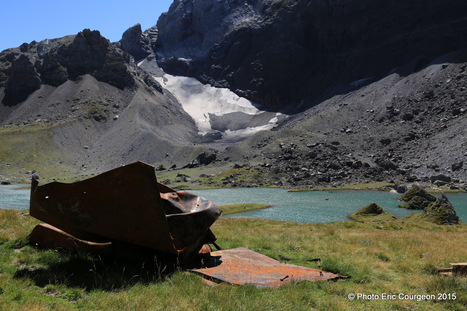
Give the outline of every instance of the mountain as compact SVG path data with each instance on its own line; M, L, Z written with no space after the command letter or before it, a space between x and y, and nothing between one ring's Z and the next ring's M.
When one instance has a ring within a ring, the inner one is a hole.
M158 38L153 47L158 57L158 63L169 74L194 76L204 83L230 88L240 95L267 106L276 107L295 105L302 101L309 105L320 101L328 95L350 91L349 84L355 81L375 81L402 64L417 59L419 69L430 62L433 58L465 46L467 42L467 21L465 17L467 3L458 0L398 1L370 0L293 0L205 1L175 0L168 12L160 17L157 24L159 31Z
M0 90L1 158L2 174L20 176L26 172L36 169L54 177L70 176L105 170L126 163L143 159L149 162L163 161L167 154L183 154L181 150L194 148L188 146L197 138L197 130L191 117L185 113L177 101L163 94L162 87L153 77L137 67L130 55L117 48L96 31L85 30L75 35L53 40L24 44L20 47L3 51L0 55L1 86Z
M168 11L161 16L155 26L143 31L139 23L125 31L120 41L111 43L96 31L85 30L76 35L27 44L0 52L0 175L16 179L27 177L26 172L36 169L48 178L86 176L123 164L141 160L162 167L217 167L219 172L233 167L239 168L219 182L226 186L275 185L304 187L380 181L409 182L433 182L464 187L467 179L467 123L466 119L467 55L467 4L461 1L428 0L416 3L404 1L279 0L215 1L175 0ZM207 184L216 182L210 177L198 181Z

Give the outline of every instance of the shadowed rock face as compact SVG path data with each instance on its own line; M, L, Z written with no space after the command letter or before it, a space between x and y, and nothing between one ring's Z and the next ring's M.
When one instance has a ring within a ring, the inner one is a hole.
M305 99L317 99L319 93L335 91L340 84L342 91L354 81L363 83L379 76L410 60L418 58L420 67L424 65L432 58L465 45L467 36L466 2L451 0L430 0L421 2L370 0L320 0L316 1L302 0L281 1L277 0L213 1L175 0L167 14L162 15L158 21L159 37L153 48L157 53L159 65L169 73L193 76L204 82L233 89L240 95L269 106L283 106Z
M134 70L131 68L128 55L112 46L108 40L101 36L99 32L86 29L76 35L39 42L26 43L18 48L5 50L0 55L0 87L4 86L5 95L2 104L13 106L24 100L34 91L40 88L41 84L46 84L54 86L58 86L69 80L75 80L86 74L90 74L100 81L108 83L121 89L135 85Z
M6 71L10 78L5 81L5 95L4 102L7 106L14 105L15 103L26 99L27 95L38 89L41 84L41 79L39 74L31 61L25 55L21 55L12 61L10 67Z
M149 43L150 38L146 35L143 35L140 24L136 24L128 29L123 33L122 38L119 42L121 49L134 57L135 60L139 60L144 58L148 56L152 52L150 48Z

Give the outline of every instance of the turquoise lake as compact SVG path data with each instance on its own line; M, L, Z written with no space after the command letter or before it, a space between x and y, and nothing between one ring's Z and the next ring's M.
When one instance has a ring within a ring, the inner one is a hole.
M223 205L241 203L255 203L272 205L270 208L231 215L225 217L244 217L270 219L303 223L323 223L348 220L347 215L355 212L370 203L375 202L388 212L399 218L407 215L414 211L398 208L400 194L380 191L330 191L290 192L285 189L263 188L246 188L240 189L230 188L222 189L190 191L195 194L206 198L218 205ZM465 223L467 222L467 194L449 194L448 198L453 205L459 218Z
M323 223L348 220L347 215L355 212L369 203L375 202L388 212L398 217L406 216L413 211L398 208L400 194L387 192L373 191L334 191L290 192L286 189L268 188L228 188L224 189L202 190L190 190L189 192L206 198L218 205L223 205L241 203L255 203L271 205L270 208L237 214L225 217L244 217L270 219L303 223ZM7 209L25 210L29 208L29 189L18 190L19 185L1 185L0 190L0 208ZM448 198L453 205L459 217L463 222L467 224L467 194L447 194Z

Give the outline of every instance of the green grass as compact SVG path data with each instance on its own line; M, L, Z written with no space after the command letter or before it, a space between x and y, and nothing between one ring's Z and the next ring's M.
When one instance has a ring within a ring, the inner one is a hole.
M283 262L316 268L316 263L310 259L321 258L323 270L349 276L349 280L341 280L334 282L303 282L282 287L278 289L258 289L252 286L234 286L223 284L216 287L207 287L198 276L152 263L101 258L87 254L76 254L36 249L26 244L26 237L38 221L18 211L2 210L0 214L0 310L273 310L407 310L464 310L467 306L467 278L438 276L436 268L449 267L449 262L463 262L467 257L467 225L441 226L429 223L387 222L383 224L348 222L324 224L300 224L288 222L234 218L221 218L211 227L218 239L217 243L224 249L242 246L261 253ZM389 300L350 300L346 297L351 293L359 293L380 295L384 293L417 295L421 294L456 293L456 299L443 301Z
M249 211L267 208L271 206L270 205L260 204L244 203L240 203L242 204L235 204L219 206L219 207L222 211L222 215L227 215Z
M39 171L44 175L58 178L70 171L70 167L66 166L67 158L55 145L53 128L58 124L35 124L21 127L9 126L0 128L0 175L8 176L11 181L20 182L26 181L29 177L25 172L35 170Z

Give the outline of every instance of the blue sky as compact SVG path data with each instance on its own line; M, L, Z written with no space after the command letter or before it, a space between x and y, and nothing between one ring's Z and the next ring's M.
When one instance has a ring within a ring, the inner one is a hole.
M156 24L161 12L167 12L173 0L134 0L130 1L114 0L104 0L9 0L1 2L0 11L0 52L8 48L19 47L22 43L62 37L68 35L75 34L84 29L99 30L103 36L113 42L118 41L125 30L137 23L141 23L143 31Z

